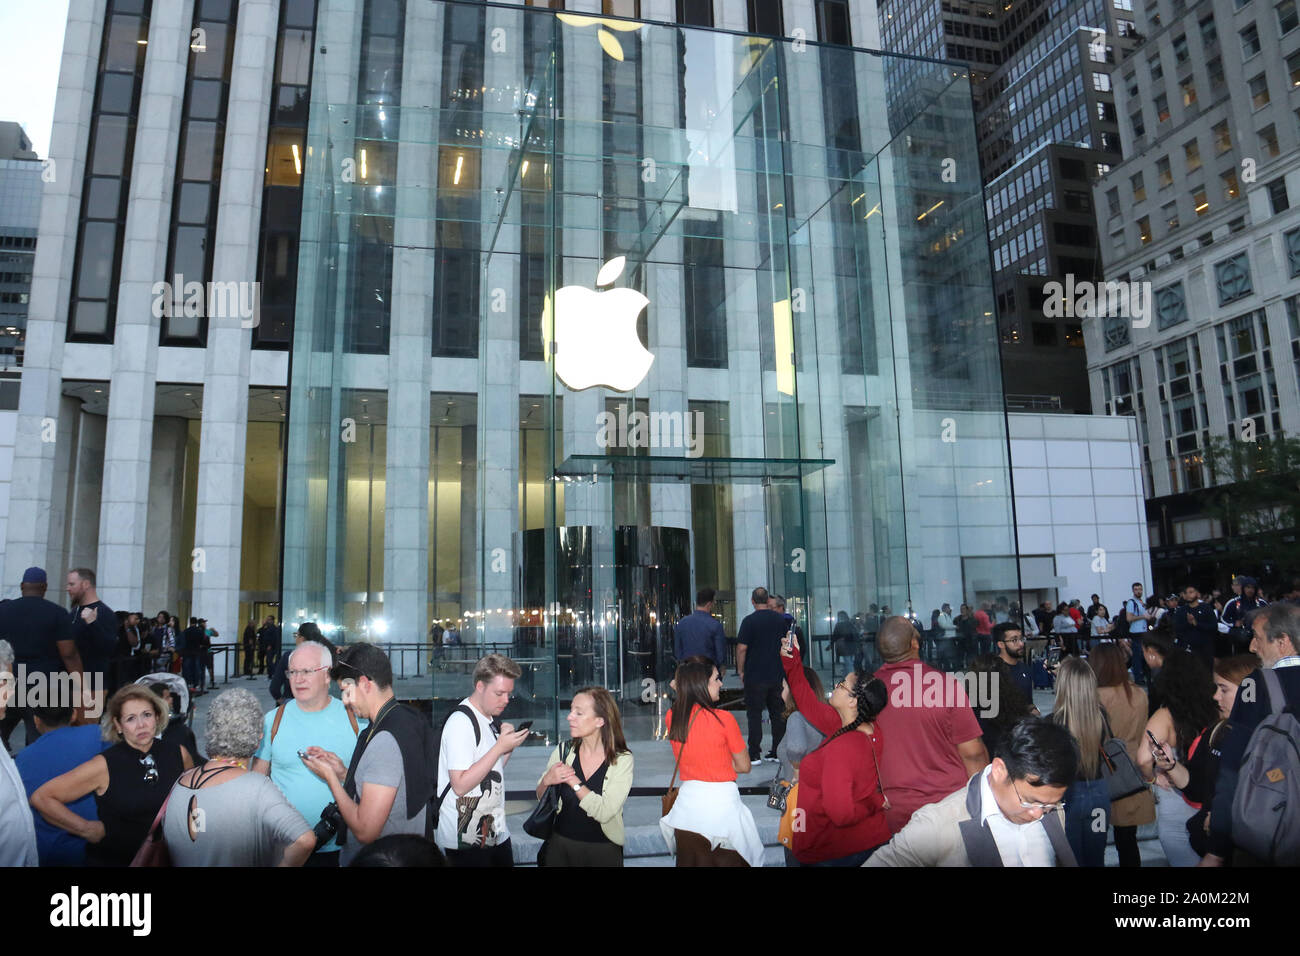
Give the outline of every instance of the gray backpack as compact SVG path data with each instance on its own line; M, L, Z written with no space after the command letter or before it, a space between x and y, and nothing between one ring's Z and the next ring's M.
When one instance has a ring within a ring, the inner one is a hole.
M1247 744L1239 774L1232 809L1232 835L1234 844L1268 865L1289 866L1300 864L1300 721L1288 706L1279 678L1270 668L1262 672L1272 711L1254 730Z

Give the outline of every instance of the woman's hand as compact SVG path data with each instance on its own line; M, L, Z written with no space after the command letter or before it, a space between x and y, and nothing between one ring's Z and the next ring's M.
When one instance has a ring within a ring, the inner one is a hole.
M541 784L544 786L556 785L565 782L565 772L572 776L572 768L562 761L557 763L547 770L542 779Z
M578 777L572 766L566 763L561 762L551 769L560 771L557 775L556 783L569 786L578 781Z
M105 838L106 832L104 824L97 820L92 821L87 821L87 825L81 834L88 843L94 844L98 844Z

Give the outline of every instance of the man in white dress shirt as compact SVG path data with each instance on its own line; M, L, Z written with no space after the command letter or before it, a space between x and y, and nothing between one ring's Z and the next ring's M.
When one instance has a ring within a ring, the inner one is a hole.
M873 853L864 865L870 867L963 866L1077 866L1064 832L1062 798L1077 772L1079 757L1077 746L1066 728L1045 718L1027 717L1015 724L1004 740L1001 751L988 767L973 776L966 786L938 802L921 808L890 842Z

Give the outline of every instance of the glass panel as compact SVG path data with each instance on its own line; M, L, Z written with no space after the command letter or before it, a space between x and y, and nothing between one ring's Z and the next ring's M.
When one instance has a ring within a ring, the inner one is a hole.
M76 293L78 297L96 299L108 299L112 292L110 278L112 274L116 249L117 224L110 222L87 222L83 228L81 246L78 252L78 283Z
M98 117L95 126L95 133L92 154L91 173L99 175L118 176L128 172L124 167L128 143L132 128L132 121L126 116L106 116Z
M101 178L97 177L90 180L86 206L86 217L96 219L116 220L119 214L120 188L120 180L116 178Z

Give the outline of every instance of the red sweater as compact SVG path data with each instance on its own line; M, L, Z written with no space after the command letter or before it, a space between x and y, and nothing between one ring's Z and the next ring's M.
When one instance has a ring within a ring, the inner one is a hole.
M885 819L876 766L884 740L876 723L873 737L857 730L842 735L810 752L801 762L798 773L797 811L804 811L804 827L793 834L793 853L801 863L808 864L847 856L888 842L891 835ZM802 662L796 647L791 658L781 658L798 712L828 738L842 727L842 721L837 711L813 692L804 675Z

